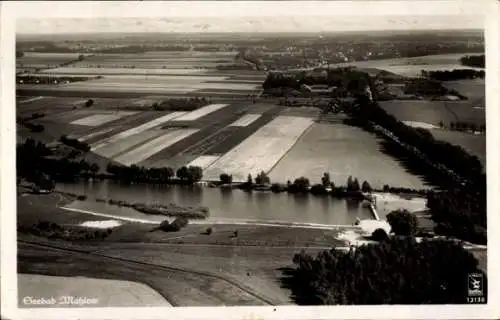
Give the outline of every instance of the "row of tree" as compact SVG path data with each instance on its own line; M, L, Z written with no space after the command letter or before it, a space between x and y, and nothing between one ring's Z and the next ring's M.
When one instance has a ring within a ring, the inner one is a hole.
M349 110L350 115L356 118L359 124L368 128L371 127L372 122L386 129L399 139L400 141L416 148L422 153L435 163L441 164L450 169L464 179L474 182L480 181L483 170L482 164L476 156L472 156L461 147L450 143L434 139L430 131L422 128L413 128L406 125L398 120L393 116L389 114L375 102L371 102L366 99L358 99L356 106Z
M107 166L106 171L112 175L116 179L122 182L131 183L154 183L163 184L181 182L181 183L192 184L201 180L203 176L202 168L197 166L184 166L179 168L175 171L174 169L169 167L155 168L148 168L141 166L133 165L129 166L117 165L110 163ZM172 181L176 178L176 181Z
M466 132L480 132L481 134L485 134L486 132L486 126L485 124L479 125L473 122L458 121L456 122L450 122L449 127L450 130ZM441 121L438 125L443 129L444 125Z
M484 70L477 71L472 69L455 69L450 71L446 70L440 71L430 71L422 70L421 75L426 78L439 81L449 81L467 79L474 79L479 78L484 79L485 75Z
M200 108L206 105L210 104L210 101L204 97L200 98L196 97L194 98L181 98L175 99L173 98L161 101L160 103L156 102L153 103L152 108L157 111L169 110L170 111L192 111Z
M427 164L408 152L406 157L420 163L420 169L424 168L426 174L430 177L440 177L434 180L444 191L439 192L435 191L428 192L428 207L433 218L438 224L435 231L442 234L453 235L471 241L484 243L486 239L486 179L481 163L478 158L469 154L462 148L443 141L435 140L428 130L408 127L390 115L377 104L358 100L358 107L350 110L352 115L356 117L356 121L367 128L371 129L371 121L390 131L402 142L414 147L434 163L441 164L450 169L462 179L450 179L449 175L442 170Z
M481 55L465 56L460 59L461 64L467 66L481 68L485 68L485 55L483 54Z

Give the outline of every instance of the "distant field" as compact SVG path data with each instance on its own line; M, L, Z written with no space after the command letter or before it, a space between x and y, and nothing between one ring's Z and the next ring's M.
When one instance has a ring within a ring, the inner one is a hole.
M485 113L484 109L473 108L469 101L423 101L415 100L401 101L396 100L392 101L383 101L379 102L381 107L401 121L413 121L426 123L438 126L441 120L447 127L452 122L463 121L476 123L478 125L485 124Z
M382 153L379 149L378 139L372 135L358 128L340 124L316 123L301 137L293 147L276 165L269 174L271 181L284 182L303 176L309 178L312 183L320 183L324 172L329 172L333 182L339 185L345 185L349 176L357 177L360 181L367 180L373 187L382 188L385 183L393 186L419 189L425 187L424 183L417 177L405 171L401 164L391 157Z
M293 145L306 129L310 127L313 122L313 120L299 117L279 116L278 117L262 127L251 136L227 153L205 170L204 179L209 180L218 180L221 173L233 174L233 181L246 181L247 175L250 174L255 177L261 171L269 171L274 165Z
M341 67L346 66L356 66L360 68L374 68L388 71L400 75L410 77L416 77L420 76L422 70L431 71L461 69L472 69L472 68L461 65L459 59L469 53L459 53L457 54L447 54L433 55L409 58L400 58L362 61L334 64L331 66L337 66Z
M430 131L436 139L448 142L452 144L457 145L462 147L471 154L477 156L485 168L486 162L486 136L482 135L476 135L468 133L453 131L435 129Z
M168 75L178 75L201 74L205 74L205 70L199 69L156 69L134 68L101 68L71 67L63 67L41 71L41 73L58 74L74 74L97 75L143 75L148 74L155 75L159 75L163 74Z
M22 58L16 58L16 66L18 69L29 68L51 68L59 66L60 64L69 62L78 59L79 53L44 53L26 52Z
M449 81L443 82L443 85L449 89L453 89L457 91L461 94L467 97L471 103L475 106L483 106L484 108L485 102L485 79L475 79L473 80L465 80Z

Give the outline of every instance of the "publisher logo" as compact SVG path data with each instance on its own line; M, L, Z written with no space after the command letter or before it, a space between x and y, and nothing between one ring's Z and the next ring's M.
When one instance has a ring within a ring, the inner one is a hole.
M468 275L468 295L476 297L485 295L484 294L484 288L483 275L479 273L473 273Z

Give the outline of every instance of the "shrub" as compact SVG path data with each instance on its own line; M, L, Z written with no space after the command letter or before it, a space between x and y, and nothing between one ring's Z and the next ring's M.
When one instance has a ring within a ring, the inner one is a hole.
M300 178L295 179L293 183L288 187L288 191L294 193L308 193L310 184L309 179L308 179L304 177L300 177Z
M90 99L86 101L85 106L88 107L92 106L94 104L94 100L92 99Z
M183 228L188 225L188 219L183 217L178 217L180 218L177 218L171 223L167 220L162 221L158 229L168 232L175 232L179 231Z
M367 181L363 181L362 186L361 188L362 192L370 192L372 191L372 187L371 186Z
M207 235L211 235L213 233L213 229L214 228L210 227L206 229L205 234Z
M384 229L378 228L372 234L371 238L375 241L384 241L388 239L389 237L385 230Z
M82 201L86 200L87 198L87 196L85 195L78 195L77 198L77 200Z
M281 192L286 190L287 187L278 183L273 183L270 188L272 192L277 193Z
M310 192L315 195L320 195L327 194L327 191L324 185L322 184L316 184L311 187Z
M390 212L387 216L387 221L391 226L392 232L397 235L406 236L414 235L417 231L418 225L418 221L415 215L406 210L397 210Z

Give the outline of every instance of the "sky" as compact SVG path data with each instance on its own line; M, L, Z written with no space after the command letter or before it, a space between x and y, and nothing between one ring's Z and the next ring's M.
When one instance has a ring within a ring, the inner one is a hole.
M400 1L312 1L276 2L272 1L256 2L215 2L211 1L199 2L110 2L106 3L98 2L57 2L57 6L42 2L34 2L16 7L16 30L18 34L50 34L112 32L276 32L312 32L381 30L456 29L482 29L484 20L484 8L479 3L462 0L450 1L398 0Z

